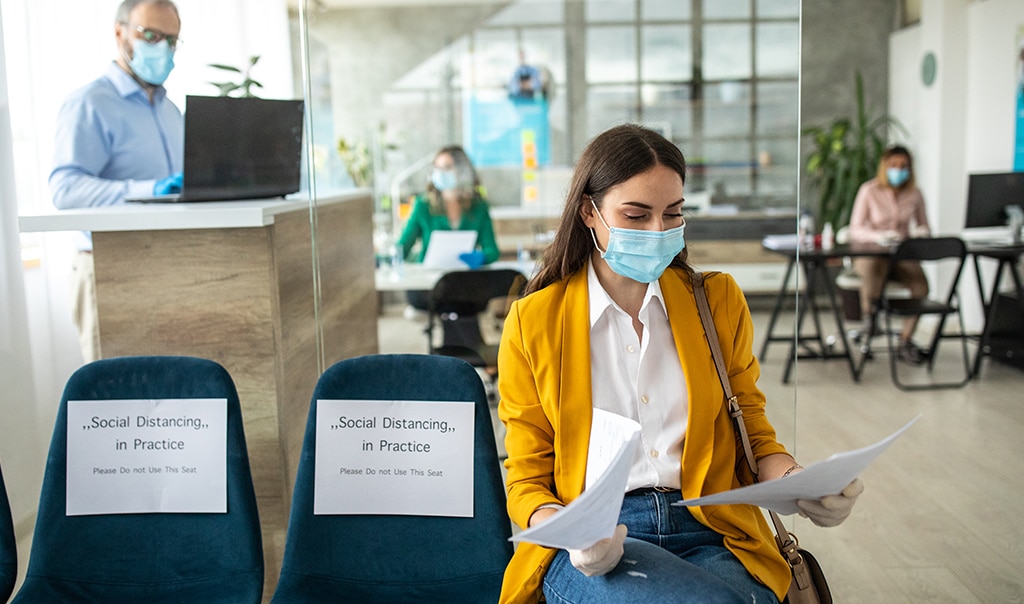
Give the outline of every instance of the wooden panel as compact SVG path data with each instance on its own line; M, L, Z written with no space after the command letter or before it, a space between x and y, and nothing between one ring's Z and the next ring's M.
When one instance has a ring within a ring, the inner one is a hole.
M282 496L281 465L277 451L276 400L274 382L274 307L268 294L272 287L267 229L216 229L155 232L93 233L102 356L106 357L133 355L188 355L211 359L223 365L236 383L246 423L246 433L258 496Z
M223 228L156 231L95 232L93 236L102 351L105 357L132 355L187 355L210 359L223 365L233 378L239 393L262 526L266 577L264 602L271 598L283 556L291 492L301 450L310 399L319 374L312 242L309 212L305 209L277 215L273 226L258 228ZM374 287L371 200L368 196L320 206L318 217L321 306L319 310L324 336L324 355L326 366L344 358L377 352L377 297Z
M278 326L278 397L280 402L278 426L289 500L300 455L310 400L319 374L317 370L316 325L313 302L312 248L309 213L295 212L279 218L273 229L274 268L279 286L278 296L281 319ZM321 281L321 302L320 315L324 332L325 368L343 358L376 353L378 349L376 328L377 298L373 283L374 269L371 222L372 205L370 197L322 207L318 210L318 247Z

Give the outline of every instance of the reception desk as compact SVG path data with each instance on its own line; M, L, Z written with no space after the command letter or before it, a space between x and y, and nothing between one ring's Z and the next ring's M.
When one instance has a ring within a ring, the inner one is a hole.
M291 491L298 463L310 398L318 376L317 324L322 323L324 367L344 358L377 352L377 298L375 290L370 192L362 190L317 201L317 256L320 280L314 281L310 210L308 200L264 200L175 204L138 204L62 211L51 214L19 217L22 232L92 230L101 346L103 357L134 355L189 355L215 360L229 371L238 389L262 524L269 600L281 564ZM319 308L313 294L320 288Z

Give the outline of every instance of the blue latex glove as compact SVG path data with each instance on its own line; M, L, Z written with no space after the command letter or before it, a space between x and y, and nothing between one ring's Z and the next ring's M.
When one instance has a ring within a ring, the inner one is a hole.
M476 269L483 265L485 257L482 251L474 250L475 251L464 253L459 255L459 259L467 265L471 269Z
M182 171L157 181L154 185L153 191L154 195L167 195L181 192L183 181L183 175Z

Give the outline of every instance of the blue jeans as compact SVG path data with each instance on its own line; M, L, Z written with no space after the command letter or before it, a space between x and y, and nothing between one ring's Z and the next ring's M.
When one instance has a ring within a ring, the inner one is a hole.
M619 604L631 602L711 604L715 603L778 604L778 600L772 591L752 577L734 555L724 547L722 536L698 522L685 507L670 505L682 497L678 491L663 493L653 491L625 496L618 521L628 527L628 536L624 545L624 555L614 570L604 576L587 577L573 567L566 550L559 550L547 572L543 584L543 593L550 604L586 603L591 604Z

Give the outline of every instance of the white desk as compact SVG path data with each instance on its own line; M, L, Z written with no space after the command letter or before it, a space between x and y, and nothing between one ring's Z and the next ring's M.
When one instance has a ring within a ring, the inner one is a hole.
M431 290L444 273L457 269L448 269L428 268L416 263L404 263L396 270L387 264L376 268L375 285L377 291L402 291ZM476 270L501 269L512 269L520 271L528 278L532 276L538 264L534 261L527 262L511 261L497 261Z
M277 216L303 210L308 211L309 201L302 199L264 199L250 200L180 203L129 203L111 206L57 210L44 214L19 216L19 224L21 232L86 231L116 232L121 231L146 231L223 228L256 228L273 225ZM334 196L318 200L318 206L327 206L365 195L358 191L351 194Z

